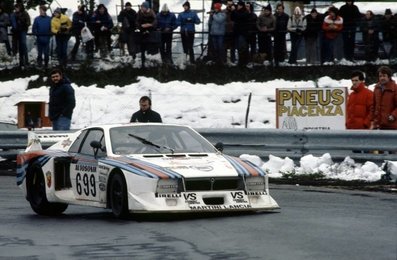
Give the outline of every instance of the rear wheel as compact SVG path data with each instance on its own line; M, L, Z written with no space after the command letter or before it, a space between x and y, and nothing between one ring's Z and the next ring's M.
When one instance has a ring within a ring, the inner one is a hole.
M49 203L46 197L45 185L45 181L43 173L40 166L34 165L30 173L27 178L27 198L30 203L31 207L33 211L40 215L45 215L49 216L60 215L65 211L69 204L57 203Z
M110 185L110 206L115 217L120 218L127 218L129 215L128 205L127 188L125 180L122 174L118 173L117 173L112 177Z

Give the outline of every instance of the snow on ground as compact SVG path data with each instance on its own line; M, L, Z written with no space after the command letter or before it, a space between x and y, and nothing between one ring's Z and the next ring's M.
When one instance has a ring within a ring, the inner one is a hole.
M315 81L288 81L281 79L276 79L266 82L234 82L223 85L207 84L193 84L183 81L176 81L161 83L152 78L138 77L139 82L124 86L109 85L102 89L95 86L79 86L73 84L75 91L77 103L72 122L72 128L80 128L94 124L128 122L132 113L138 109L138 101L141 95L150 95L153 100L153 109L160 112L165 123L173 123L189 125L196 128L228 128L233 127L240 128L244 126L248 95L252 93L248 128L275 128L275 88L315 87L333 87L350 86L350 80L334 80L328 77L323 77ZM321 174L328 178L351 180L378 181L386 172L372 162L367 162L362 165L347 157L343 163L334 163L328 153L320 157L309 155L302 157L299 165L295 165L291 159L269 156L268 162L264 162L256 155L240 155L252 161L267 171L271 177L277 178L287 174ZM48 93L49 89L44 82L42 87L36 89L26 90L29 81L36 80L38 76L0 82L0 121L16 122L17 110L15 104L21 101L32 100L48 101ZM386 8L391 8L393 13L397 13L397 8L389 3L373 2L356 2L362 13L369 9L378 14L383 14ZM96 70L107 70L123 64L127 64L133 62L127 57L113 57L112 62L102 61L95 64ZM71 17L80 1L54 1L51 7L68 7L67 14ZM119 1L113 0L102 0L114 18L120 10ZM391 174L391 178L396 182L397 176L397 162L389 162L384 168ZM171 10L175 12L181 12L183 0L178 0L168 4ZM190 2L193 9L203 9L202 1L194 0ZM149 61L160 61L159 55L147 57ZM204 1L204 9L209 12L211 1ZM36 54L34 47L29 54L32 61ZM32 18L38 15L38 11L30 10L30 14ZM175 63L183 70L183 62L177 59ZM17 61L9 61L8 67L17 65ZM333 4L338 8L345 2L338 2ZM134 5L141 4L141 1L130 1ZM139 67L139 59L132 66ZM351 65L342 60L340 64ZM159 1L161 6L165 1ZM201 30L201 25L196 28Z
M150 95L153 100L153 109L161 113L164 122L188 125L195 128L243 128L244 124L249 92L252 96L249 118L249 128L275 128L275 88L317 87L331 87L350 86L350 80L335 80L328 77L321 77L317 82L309 81L289 81L280 79L264 82L234 82L223 85L207 84L194 84L184 81L175 81L164 83L159 82L153 78L139 77L137 83L123 86L108 85L104 88L98 88L94 85L88 86L80 86L72 84L75 91L76 103L72 121L72 128L77 129L96 124L119 123L128 122L132 113L139 109L138 100L143 95ZM368 162L363 165L356 163L350 158L346 158L344 162L338 164L333 162L329 154L325 154L319 158L309 155L302 157L298 166L290 159L270 156L268 161L264 162L258 157L254 155L241 155L241 157L248 159L268 171L271 177L278 178L288 174L321 174L327 178L349 180L378 181L386 172L372 162ZM33 76L26 78L20 78L10 81L0 82L0 121L17 122L17 107L14 105L21 101L32 100L48 102L49 88L44 81L42 87L26 90L30 80L37 80L38 76ZM397 180L397 162L392 162L386 167L392 174L392 178Z

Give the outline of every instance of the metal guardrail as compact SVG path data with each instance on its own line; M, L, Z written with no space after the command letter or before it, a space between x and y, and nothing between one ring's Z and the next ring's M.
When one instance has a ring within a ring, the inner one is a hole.
M224 153L236 156L243 154L259 155L263 160L267 160L269 155L281 157L288 157L298 162L300 158L306 155L311 154L315 156L319 156L329 152L335 162L339 162L344 160L348 156L359 162L370 161L380 164L386 160L397 161L397 131L375 130L341 130L307 131L301 130L297 131L277 129L243 129L239 128L227 129L202 128L196 130L214 144L218 142L222 142L224 146ZM28 140L28 131L19 130L15 131L0 131L0 156L7 158L11 158L15 157L17 153L26 147ZM54 143L55 140L61 136L73 132L37 131L35 133L47 141L42 143L43 147L47 147Z

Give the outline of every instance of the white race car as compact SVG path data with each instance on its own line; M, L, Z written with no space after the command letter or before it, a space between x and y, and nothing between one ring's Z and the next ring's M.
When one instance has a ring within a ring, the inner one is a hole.
M69 204L84 205L111 209L115 216L121 218L127 217L131 213L242 211L258 211L278 209L278 204L269 194L268 177L262 169L250 162L223 154L198 133L189 127L177 125L147 123L149 124L134 124L95 126L83 129L43 150L37 140L33 140L25 152L17 156L17 184L23 191L32 208L39 215L55 215L63 213Z

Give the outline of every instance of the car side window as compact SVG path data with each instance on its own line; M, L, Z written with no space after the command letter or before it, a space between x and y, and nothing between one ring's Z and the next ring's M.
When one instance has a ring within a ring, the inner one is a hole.
M71 146L69 150L69 152L74 153L78 153L80 148L81 144L83 141L87 133L87 130L85 130L81 132L80 135L79 135Z
M102 130L100 129L92 129L91 131L90 129L85 139L83 144L81 147L80 153L82 154L94 156L94 150L91 146L90 143L93 141L97 141L101 142L103 148L105 148L104 134ZM98 151L98 156L103 156L104 154L102 153L106 153L105 150L103 151Z

